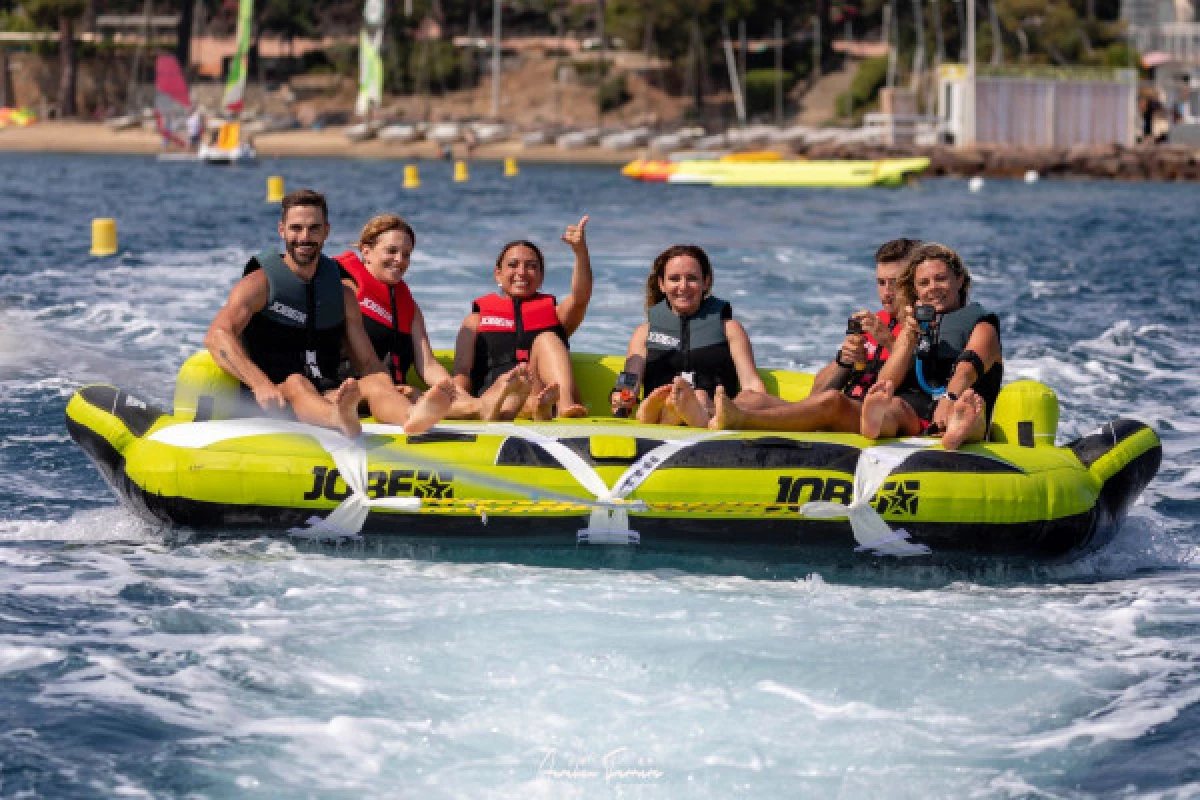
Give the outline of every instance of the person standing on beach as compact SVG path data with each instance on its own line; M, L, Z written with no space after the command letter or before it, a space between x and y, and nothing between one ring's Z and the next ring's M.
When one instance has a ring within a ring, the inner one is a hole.
M209 328L204 342L218 365L245 385L263 411L291 409L299 421L340 431L350 438L361 434L357 405L365 397L378 421L405 424L408 434L426 430L445 414L455 397L451 381L439 382L414 408L393 389L391 378L380 362L364 327L354 291L342 284L338 264L320 253L330 230L325 196L305 188L284 197L278 230L287 251L282 256L272 248L252 258ZM348 378L339 384L336 379L343 346L360 379Z
M206 122L202 108L197 106L189 116L186 122L186 129L188 148L193 151L197 150L201 142Z

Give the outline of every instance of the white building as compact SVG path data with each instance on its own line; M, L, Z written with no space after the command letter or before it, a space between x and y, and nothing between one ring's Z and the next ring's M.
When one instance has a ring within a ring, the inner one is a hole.
M1063 148L1078 145L1135 144L1138 132L1137 103L1137 72L1130 69L1020 67L979 66L976 81L975 139L977 144L1037 148ZM940 130L953 142L962 142L970 111L964 102L968 94L966 65L944 64L939 69L937 111Z

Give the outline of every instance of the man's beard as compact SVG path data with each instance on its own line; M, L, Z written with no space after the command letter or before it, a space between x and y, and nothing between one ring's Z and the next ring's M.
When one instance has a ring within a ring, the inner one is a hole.
M298 267L306 267L310 266L316 262L320 256L321 248L319 244L315 244L312 256L307 260L301 258L298 251L299 247L310 243L296 242L298 243L288 243L286 246L287 252L289 256Z

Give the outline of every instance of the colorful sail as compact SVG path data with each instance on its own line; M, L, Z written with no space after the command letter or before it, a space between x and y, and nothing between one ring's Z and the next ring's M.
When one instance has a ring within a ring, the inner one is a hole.
M230 65L223 102L223 106L228 113L237 114L241 112L244 106L244 96L247 79L250 44L253 22L253 0L240 0L239 6L236 39L236 49Z
M360 82L356 105L356 113L360 116L367 116L381 105L383 92L383 71L382 52L385 8L383 0L366 0L364 7L364 23L360 35Z
M191 101L185 77L176 58L168 54L158 54L156 62L155 96L154 111L158 131L164 139L183 147L185 143L179 133L191 108Z

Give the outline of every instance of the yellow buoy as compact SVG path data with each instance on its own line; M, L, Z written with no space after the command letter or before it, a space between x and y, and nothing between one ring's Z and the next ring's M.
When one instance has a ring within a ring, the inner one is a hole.
M92 220L92 243L90 255L95 256L111 256L117 252L117 231L115 218L97 218Z
M519 173L516 157L505 157L504 166L504 177L516 177Z
M455 161L454 174L454 182L464 182L468 181L468 169L466 161Z
M269 176L267 180L267 195L266 202L271 203L280 203L284 196L284 180L282 176Z
M420 187L420 181L418 167L415 165L406 165L404 169L403 188L408 189L415 189Z

